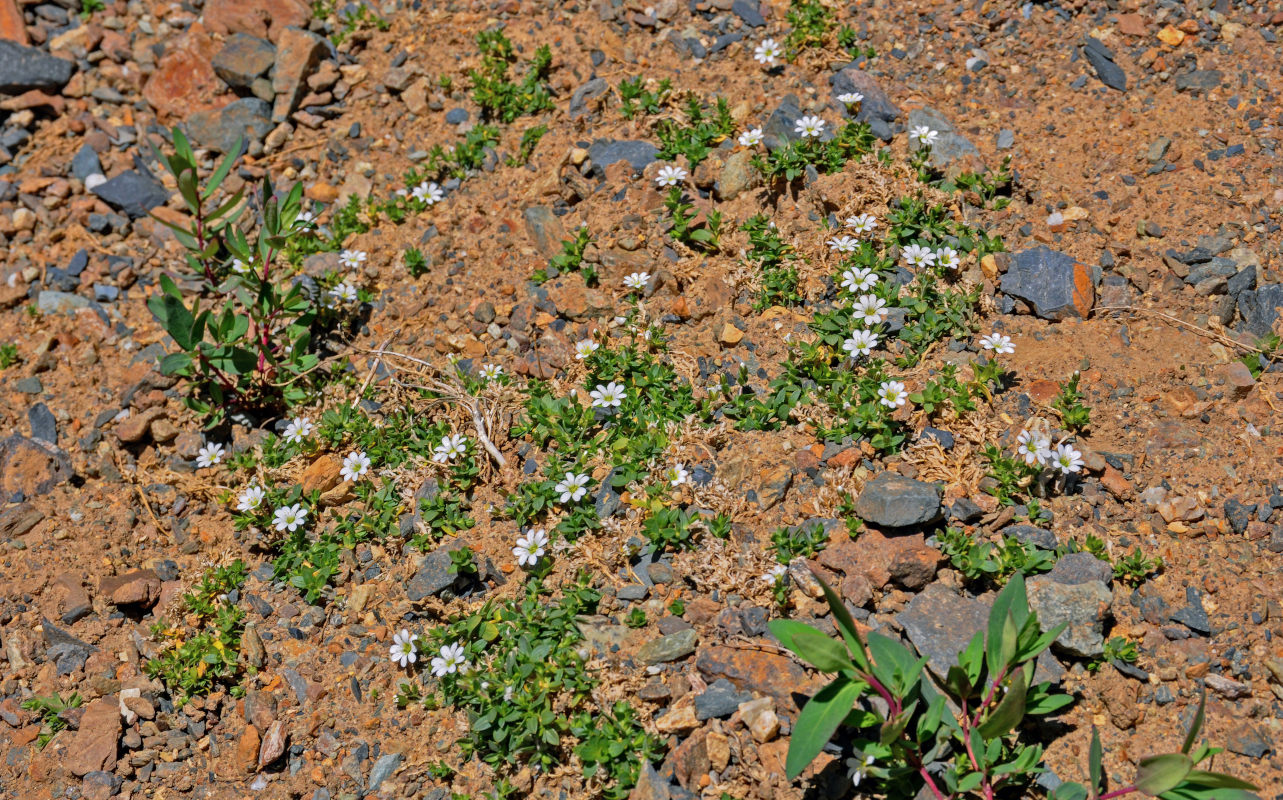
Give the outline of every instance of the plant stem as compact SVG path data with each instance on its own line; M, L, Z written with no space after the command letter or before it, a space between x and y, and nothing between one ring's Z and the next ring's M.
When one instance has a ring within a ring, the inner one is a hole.
M1102 795L1097 800L1111 800L1114 798L1121 797L1134 792L1138 791L1138 787L1133 785L1112 791Z

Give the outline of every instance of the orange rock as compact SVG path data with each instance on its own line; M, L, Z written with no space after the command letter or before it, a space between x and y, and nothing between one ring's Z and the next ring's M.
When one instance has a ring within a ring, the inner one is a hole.
M1094 306L1095 300L1095 289L1090 268L1081 263L1074 263L1074 283L1073 304L1080 317L1086 319Z
M1185 37L1184 33L1171 25L1167 25L1157 34L1157 38L1164 43L1172 47L1177 47L1184 41Z
M316 182L307 187L305 194L307 198L317 202L329 204L337 200L339 192L337 188L329 184L322 182Z
M238 766L245 772L252 772L256 771L261 741L259 732L255 726L251 724L246 726L245 730L237 743L235 760Z
M194 111L221 107L231 100L231 96L217 97L224 86L213 70L211 60L219 48L200 24L196 23L168 50L143 88L143 96L162 117L186 117Z
M1044 405L1050 404L1055 397L1059 395L1060 391L1060 387L1056 382L1044 379L1038 379L1031 382L1026 389L1026 394L1028 394L1031 400L1037 404Z
M1133 486L1120 472L1111 466L1107 465L1101 477L1101 483L1112 496L1121 501L1130 496L1134 491Z
M22 11L18 8L16 0L0 0L0 39L12 41L25 45L30 45L30 40L28 36Z
M1144 19L1140 14L1132 13L1118 15L1118 31L1124 34L1134 36L1143 36L1147 30L1147 26Z
M340 459L331 454L326 454L315 460L304 472L300 479L301 488L305 494L314 491L326 492L339 485L341 480L340 471L342 465Z
M266 38L275 43L287 27L306 27L311 15L310 6L303 0L209 0L204 7L204 19L211 32L223 34L240 32L261 38Z
M1193 19L1187 19L1180 23L1177 27L1186 34L1195 34L1199 32L1199 25L1197 20Z

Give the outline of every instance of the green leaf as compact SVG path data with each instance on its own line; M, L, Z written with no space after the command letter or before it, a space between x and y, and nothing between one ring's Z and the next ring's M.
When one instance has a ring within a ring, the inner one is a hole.
M244 142L243 134L237 140L234 146L226 155L214 173L210 176L206 190L202 193L202 199L207 199L212 196L229 173L235 161L241 153Z
M1248 782L1226 774L1200 770L1191 770L1185 779L1188 783L1213 788L1252 790L1257 790L1258 787Z
M1154 796L1161 794L1180 785L1193 768L1193 761L1183 753L1173 753L1149 757L1141 761L1134 783L1139 791Z
M1200 696L1200 703L1183 743L1181 750L1181 754L1188 754L1196 739L1204 723L1205 717L1206 693L1204 689Z
M957 792L962 793L968 792L974 789L980 785L984 778L984 774L977 772L973 772L963 777L957 784Z
M192 350L199 339L194 336L195 320L191 312L185 305L180 298L168 293L154 295L147 300L147 305L157 319L182 350Z
M1051 800L1087 800L1089 795L1087 789L1080 784L1074 783L1063 783L1052 792L1050 796Z
M820 752L830 739L860 693L860 684L843 677L839 677L820 690L808 701L796 720L786 759L786 773L789 780L795 779Z
M1005 694L987 718L979 727L980 734L987 739L994 739L1004 735L1013 729L1024 717L1027 688L1024 670L1016 670Z
M1102 759L1103 753L1098 729L1093 726L1092 733L1092 738L1089 751L1089 776L1093 793L1098 794L1104 792Z
M836 624L846 643L853 661L860 670L868 673L870 666L868 655L861 641L853 618L842 600L825 581L817 575L816 579L819 583L832 613Z
M874 660L873 671L877 678L890 690L898 696L902 696L906 687L901 684L901 678L909 676L914 669L916 663L913 655L901 643L882 634L871 632L867 638L869 651Z
M169 375L182 374L191 367L193 360L187 352L169 353L159 362L159 368L162 374Z
M770 630L783 645L817 669L823 672L834 673L852 669L853 665L845 647L840 643L812 627L792 620L776 619L769 623Z

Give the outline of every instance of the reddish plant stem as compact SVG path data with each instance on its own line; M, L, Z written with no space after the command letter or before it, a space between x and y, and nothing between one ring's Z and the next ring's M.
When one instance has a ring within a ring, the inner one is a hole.
M977 708L974 715L970 721L970 726L973 727L979 723L980 716L992 701L1000 684L1007 674L1008 667L1003 667L995 677L991 684L988 694Z
M1137 786L1129 786L1109 792L1100 796L1097 800L1110 800L1130 794L1138 790Z

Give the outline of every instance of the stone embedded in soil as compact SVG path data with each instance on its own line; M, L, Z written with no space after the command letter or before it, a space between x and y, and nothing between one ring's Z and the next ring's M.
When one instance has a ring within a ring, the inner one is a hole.
M44 403L36 403L28 409L27 415L33 439L43 441L56 446L57 442L57 423L53 414Z
M310 4L304 0L209 0L205 3L203 19L211 32L218 33L244 33L276 42L287 27L306 27L312 16Z
M1055 550L1058 544L1055 534L1050 530L1027 524L1017 524L1008 526L1000 530L1001 535L1012 537L1023 544L1033 545L1044 550Z
M1048 578L1058 583L1070 585L1092 582L1111 583L1113 576L1112 566L1087 552L1078 552L1064 555L1058 558L1052 570L1046 574Z
M626 161L635 170L641 170L657 159L658 150L653 144L644 141L630 140L617 140L597 139L589 146L589 159L591 160L593 174L603 175L606 167L620 161Z
M1272 750L1278 751L1274 744L1274 738L1267 732L1263 726L1252 724L1236 724L1231 730L1226 741L1226 747L1231 752L1256 759L1261 759Z
M59 675L67 675L83 667L91 654L99 649L77 638L68 632L56 627L47 618L42 623L42 632L46 647L46 659L55 663Z
M15 538L26 534L42 521L45 517L44 513L29 503L23 502L0 510L0 537L6 538Z
M637 782L628 796L628 800L673 800L669 782L658 773L649 761L643 761L642 769Z
M5 40L0 40L0 93L12 95L33 89L48 91L58 91L69 82L76 65L71 61L53 56L40 49Z
M263 100L251 97L239 99L220 109L196 111L187 119L185 126L191 139L196 145L223 153L232 153L239 142L244 148L254 141L259 141L272 130L271 106Z
M884 528L904 528L930 523L941 516L941 494L938 486L902 476L890 471L884 471L866 484L857 501L855 509L858 516L865 521Z
M110 772L99 770L87 772L83 777L81 787L81 795L84 800L106 800L118 794L123 782L122 778Z
M593 78L577 88L572 95L569 110L571 120L584 116L589 112L588 103L605 94L609 89L609 85L603 78ZM454 109L447 114L446 122L452 124L457 124L467 119L467 112L462 109ZM464 111L463 119L451 119L451 115L458 111Z
M222 48L211 61L215 73L232 88L249 89L256 79L266 74L275 63L276 49L268 40L242 33L237 33L229 37Z
M1088 37L1083 49L1084 55L1095 71L1102 83L1109 87L1119 91L1127 91L1127 78L1125 72L1115 63L1113 52L1094 37Z
M728 716L738 709L741 705L752 700L751 693L739 691L726 678L720 678L714 682L703 692L695 698L694 703L697 719L703 721L712 718L719 718Z
M1224 677L1215 673L1210 673L1205 676L1204 681L1206 685L1218 694L1229 699L1237 699L1251 695L1253 689L1250 685Z
M754 28L763 27L767 22L761 13L758 0L734 0L731 4L731 10L746 26Z
M113 207L126 213L132 220L147 216L151 209L164 204L168 200L169 194L154 178L134 170L128 170L95 187L93 193Z
M1046 575L1030 578L1027 585L1030 607L1037 615L1042 631L1046 632L1065 622L1069 624L1051 645L1054 649L1080 658L1094 658L1104 654L1104 624L1109 614L1113 596L1108 586L1098 581L1069 584L1060 583Z
M567 238L567 234L561 222L554 214L551 209L545 206L531 206L524 209L523 214L527 232L539 253L546 257L550 257L557 254L561 251L561 242Z
M87 706L78 730L64 758L64 764L73 775L82 776L92 772L114 769L121 728L120 702L118 696L112 695L94 701Z
M753 153L746 149L732 153L724 159L714 187L718 197L723 200L733 199L743 192L760 184L761 174L751 166Z
M957 164L964 167L980 168L980 153L973 143L958 132L952 122L939 112L931 108L924 107L911 110L908 115L907 123L910 128L925 126L939 134L939 138L931 147L930 162L932 166L941 169ZM911 146L917 146L915 141Z
M376 795L384 781L391 777L404 760L404 755L399 753L389 753L381 756L375 763L371 769L366 790L367 795Z
M698 635L693 628L653 639L647 642L639 649L637 654L638 660L645 664L653 664L669 662L688 656L695 651Z
M145 609L155 605L161 594L161 581L156 572L150 569L142 569L128 572L120 575L103 577L100 582L99 594L119 606L139 606Z
M72 159L71 173L74 177L83 182L89 176L95 174L102 174L102 167L96 151L88 144L83 144Z
M854 118L858 121L868 123L873 134L888 142L894 135L893 123L902 115L900 109L894 105L873 76L858 67L853 62L829 77L832 102L841 109L842 116L849 116L844 104L837 100L838 96L855 92L864 95Z
M265 767L274 763L284 754L289 736L289 729L282 720L275 720L269 726L267 732L263 735L257 761L257 765L260 770Z
M823 679L810 676L802 667L789 657L770 652L718 646L702 648L696 658L696 668L707 679L725 678L741 690L773 697L783 710L793 714L798 707L793 696L795 692L806 694L822 686Z
M1239 330L1257 338L1264 337L1270 333L1279 315L1277 309L1283 305L1283 284L1265 284L1254 290L1245 290L1238 294L1238 311L1241 319Z
M284 122L297 107L299 102L307 92L306 80L330 49L327 40L315 34L296 28L286 28L278 38L272 88L276 95L272 116L274 122Z
M796 95L790 94L785 96L768 118L763 130L764 136L763 143L770 150L774 151L802 138L795 128L796 121L806 114L801 110ZM821 141L831 140L834 135L830 125L826 125L819 137Z
M1218 70L1194 70L1177 75L1174 82L1178 90L1191 91L1207 91L1217 88L1223 80L1223 73Z
M14 434L0 441L0 501L20 501L24 497L43 496L74 475L69 457L64 451L46 442Z
M1186 605L1170 615L1170 619L1180 623L1196 633L1206 636L1212 633L1210 620L1202 602L1202 593L1198 590L1191 586L1186 586Z
M439 547L423 558L418 569L412 578L406 583L406 593L410 600L416 602L437 594L453 586L459 576L450 570L452 562L449 552L463 547L465 543L458 539L454 539Z
M1070 256L1042 246L1016 253L1001 281L1001 292L1026 302L1031 306L1035 315L1044 319L1059 321L1073 317L1086 319L1095 304L1095 292L1090 269Z

